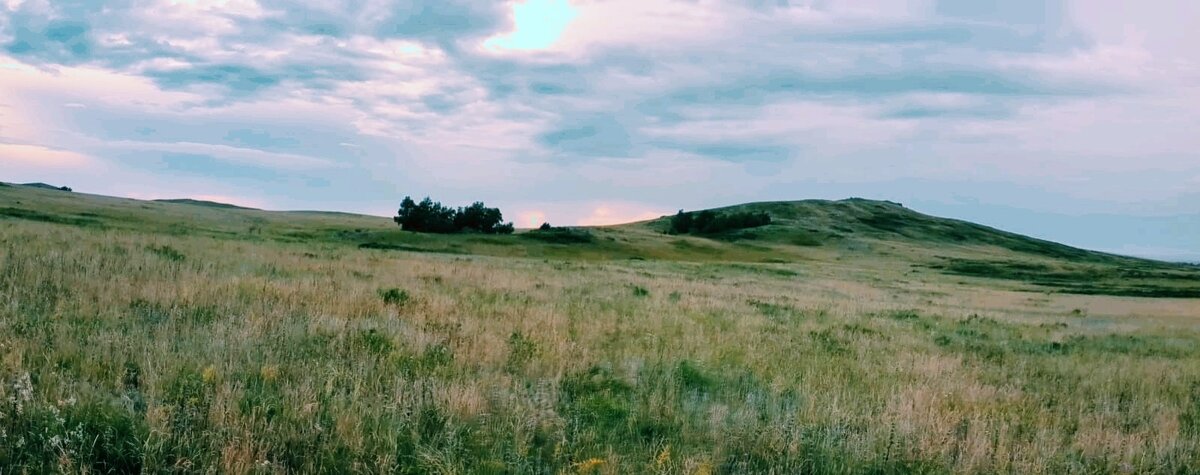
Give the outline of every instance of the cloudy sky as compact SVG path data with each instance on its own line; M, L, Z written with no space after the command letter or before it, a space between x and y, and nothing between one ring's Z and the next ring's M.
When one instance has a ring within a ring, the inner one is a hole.
M1156 257L1200 259L1200 32L1200 2L1189 0L805 0L522 0L518 2L441 0L0 0L0 181L65 183L79 191L142 198L197 197L272 209L326 209L390 215L403 195L426 196L457 206L479 199L501 207L519 225L612 223L747 201L860 196L900 201L913 208L1097 249Z

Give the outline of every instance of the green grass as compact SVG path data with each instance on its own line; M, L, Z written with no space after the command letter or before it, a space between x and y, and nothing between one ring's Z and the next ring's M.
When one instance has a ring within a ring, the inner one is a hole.
M1140 297L1200 298L1200 270L1183 266L1169 266L1153 263L1126 263L1120 266L1100 265L1092 263L1048 263L1021 261L991 261L951 258L944 264L935 264L927 266L952 275L980 277L1024 282L1066 293L1093 295L1110 295Z
M664 235L650 223L587 229L590 242L557 243L524 236L426 236L400 232L385 218L316 213L284 213L126 200L6 186L0 195L17 213L0 218L0 469L4 473L269 473L1189 473L1200 464L1200 345L1195 300L1067 294L1039 282L1048 276L1068 284L1190 288L1189 268L1101 255L1075 260L984 244L920 240L930 229L883 221L846 219L841 231L822 224L840 213L905 213L895 204L862 201L761 204L783 220L757 231L753 243ZM842 235L808 246L793 241L818 232Z

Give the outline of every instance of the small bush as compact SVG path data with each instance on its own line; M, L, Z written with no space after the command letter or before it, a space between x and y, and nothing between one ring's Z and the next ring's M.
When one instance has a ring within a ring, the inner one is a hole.
M186 256L178 250L168 245L149 245L146 250L160 257L169 261L176 262L180 262L186 259Z
M384 303L388 305L401 306L405 304L410 300L410 296L406 291L396 288L385 289L380 291L380 295Z
M594 241L594 236L588 230L575 228L557 227L558 228L540 229L522 234L524 237L554 244L576 244L589 243Z
M505 365L505 369L511 372L515 372L524 367L527 362L537 355L538 348L534 341L531 340L519 332L513 332L508 339L509 355Z
M634 285L632 288L633 295L637 297L646 297L650 294L649 290L645 288L640 286Z

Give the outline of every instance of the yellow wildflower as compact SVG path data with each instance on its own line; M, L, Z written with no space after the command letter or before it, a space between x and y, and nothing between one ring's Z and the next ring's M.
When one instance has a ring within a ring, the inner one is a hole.
M591 458L575 464L577 468L579 473L589 473L597 469L602 465L605 464L605 460L598 458Z
M260 374L263 380L267 382L273 382L278 379L279 373L278 366L274 365L264 365L261 369Z
M661 468L670 461L670 446L668 443L659 454L656 458L656 463L659 468Z
M202 372L202 379L204 383L209 384L213 384L216 380L218 375L217 371L215 367L209 364Z

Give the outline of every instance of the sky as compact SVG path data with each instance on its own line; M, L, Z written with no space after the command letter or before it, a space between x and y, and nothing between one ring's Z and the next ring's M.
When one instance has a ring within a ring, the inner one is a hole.
M517 0L310 0L0 0L0 181L53 183L84 192L146 199L192 197L270 209L322 209L390 216L406 194L462 206L478 199L499 207L519 226L609 224L750 201L859 197L894 200L923 212L964 219L1093 249L1164 259L1200 261L1200 29L1200 2L1189 0L805 0Z

